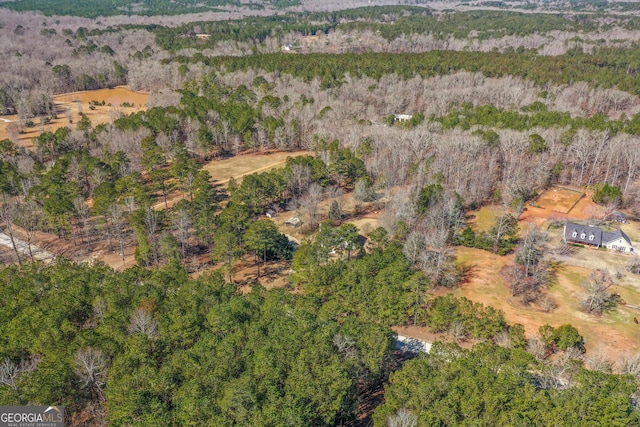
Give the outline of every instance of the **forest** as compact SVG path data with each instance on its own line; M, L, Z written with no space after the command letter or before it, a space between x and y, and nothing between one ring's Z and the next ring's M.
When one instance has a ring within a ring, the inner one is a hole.
M640 307L640 282L636 257L562 242L562 226L578 211L581 220L640 239L640 88L638 84L640 19L632 4L591 2L528 4L516 2L352 2L336 5L317 0L253 2L219 1L94 2L20 0L0 5L0 405L63 405L68 425L432 426L640 425L640 361L636 307ZM574 199L566 210L534 219L553 192ZM431 343L430 351L417 353L397 348L399 334ZM621 226L603 216L623 210L629 222Z
M0 2L0 7L10 8L19 11L38 11L48 16L69 15L90 18L94 19L100 17L118 15L140 15L145 16L168 15L175 15L213 11L223 11L222 7L235 6L240 6L241 2L237 0L216 0L196 1L192 0L170 1L145 0L138 2L127 0L119 0L104 2L87 3L82 1L64 0L47 1L37 0L22 0L18 1L8 1ZM260 10L268 6L283 8L294 6L301 3L296 0L268 0L249 3L249 8Z

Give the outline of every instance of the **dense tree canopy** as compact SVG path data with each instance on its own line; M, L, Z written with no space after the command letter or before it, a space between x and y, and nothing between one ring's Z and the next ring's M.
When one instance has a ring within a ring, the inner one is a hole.
M418 425L449 425L453 426L476 425L506 426L523 425L632 425L640 422L640 414L635 408L630 395L636 387L635 381L629 377L612 375L589 371L576 366L570 368L573 377L570 384L562 383L556 388L547 388L544 376L554 375L530 355L521 350L510 350L488 345L480 345L471 350L464 350L454 345L438 345L433 347L431 353L425 357L407 362L402 371L392 374L385 395L385 404L377 410L374 417L375 425L383 426L403 408L416 417Z
M0 282L4 284L0 306L2 341L0 365L12 367L16 374L9 379L1 370L0 402L5 405L32 402L55 402L66 405L74 415L93 399L104 399L109 421L115 425L146 424L164 425L169 424L194 425L203 423L249 425L332 425L352 419L357 406L359 391L380 379L386 372L386 361L392 346L392 331L353 317L340 323L318 314L318 301L282 290L266 291L259 286L243 297L216 274L190 279L177 262L153 272L139 268L117 273L102 265L91 266L60 261L48 266L36 263L21 268L11 267L0 271Z

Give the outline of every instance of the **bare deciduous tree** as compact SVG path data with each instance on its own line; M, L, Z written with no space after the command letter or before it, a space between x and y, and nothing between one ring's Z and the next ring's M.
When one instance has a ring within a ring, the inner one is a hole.
M358 356L358 350L353 339L349 336L340 334L335 334L332 340L333 344L338 352L341 356L343 360L357 358Z
M104 387L106 383L106 379L108 363L107 357L98 349L89 347L89 348L79 350L75 353L74 358L75 372L82 384L82 388L86 389L101 401L105 401L104 391Z
M0 365L0 384L7 386L16 393L18 392L18 388L17 381L18 377L22 371L20 369L20 365L14 363L11 359L7 358Z
M176 238L180 244L181 250L181 255L183 260L186 259L187 254L188 242L190 235L190 230L192 222L189 212L186 209L182 208L174 212L173 220L174 234Z
M22 403L22 398L20 395L20 388L18 380L19 377L22 373L34 371L37 367L40 359L36 357L22 359L18 364L7 357L0 365L0 384L7 386L17 395L20 402Z
M633 375L636 379L640 379L640 354L634 354L636 355L622 357L617 364L619 372L623 374L629 375Z
M544 312L549 313L556 309L557 305L554 299L549 295L545 295L539 300L540 307Z
M302 202L302 206L306 211L309 218L309 224L312 229L314 229L318 223L318 213L319 204L322 199L322 188L319 184L315 183L310 183L307 195L303 198Z
M424 250L425 246L425 239L423 234L419 231L413 230L407 236L403 249L404 254L411 264L415 264L419 259L420 254Z
M160 260L160 246L159 242L160 238L160 220L158 212L147 206L144 217L145 230L150 250L151 257L155 266L159 266Z
M587 368L593 370L606 373L612 373L612 364L603 348L598 348L594 350L590 350L588 355L585 358L585 364Z
M89 241L89 232L90 216L89 209L85 202L84 198L78 196L73 200L74 208L78 222L80 223L81 229L81 239L84 243L84 241Z
M33 245L33 240L35 232L37 231L43 215L42 208L36 203L31 201L19 204L19 213L17 221L24 231L26 239L27 247L31 262L34 262Z
M124 206L114 203L109 207L108 214L110 220L110 224L113 231L113 233L118 241L120 249L120 254L124 266L125 263L125 230L126 224Z
M8 235L18 264L22 263L19 250L17 245L17 241L14 235L14 226L13 224L16 220L18 216L18 202L7 198L6 194L3 193L3 200L1 205L0 203L0 220L4 225Z
M143 333L150 339L156 339L158 336L158 324L153 318L151 313L147 310L143 308L137 308L133 313L128 327L128 331L130 334L139 333Z
M608 290L614 283L609 271L597 269L592 271L588 279L584 280L581 285L586 292L580 304L583 310L589 313L600 314L615 305L615 297Z
M540 338L534 338L527 341L527 351L533 355L539 360L543 360L547 355L547 351L546 344Z
M455 321L450 324L449 333L454 340L459 343L466 340L468 334L466 328L462 322L458 321Z
M389 417L388 422L388 427L413 427L417 426L418 417L405 408L400 408L396 414Z

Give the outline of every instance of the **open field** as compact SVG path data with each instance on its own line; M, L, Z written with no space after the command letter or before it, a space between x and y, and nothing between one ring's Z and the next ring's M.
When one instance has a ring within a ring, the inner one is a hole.
M467 224L476 232L488 231L494 223L495 219L500 213L502 207L497 205L487 205L489 206L484 206L477 210L468 212L466 216L467 218Z
M44 131L54 132L56 129L67 126L72 127L80 120L80 113L85 114L91 121L94 126L98 124L110 123L122 114L128 114L145 110L149 95L132 91L125 87L117 87L113 89L103 89L62 94L54 96L57 118L51 120L50 124L40 125L38 117L33 120L37 126L25 129L24 133L17 135L17 144L28 149L34 150L32 139L38 136ZM0 116L0 140L11 137L11 133L8 128L10 124L19 122L17 115ZM91 109L90 101L105 102L105 106L95 106ZM128 103L132 106L123 107L123 103Z
M287 157L294 157L315 154L311 151L298 151L294 152L277 152L249 154L244 154L220 160L214 160L205 165L203 169L209 172L212 178L213 183L225 186L229 181L233 177L236 181L241 182L242 177L250 174L264 172L277 167L285 165Z
M561 213L568 214L572 209L584 195L584 193L580 191L571 189L564 187L553 187L543 192L536 200L535 203L537 207Z
M560 258L556 279L547 292L553 297L558 307L552 313L546 313L534 305L523 305L518 298L512 297L507 286L500 275L500 268L514 262L513 255L503 257L475 248L458 247L456 251L458 262L471 267L470 280L452 292L457 296L463 296L473 301L492 306L503 311L508 322L524 324L528 338L535 335L540 326L547 324L557 327L563 324L573 324L585 338L587 348L592 350L602 348L614 360L624 354L630 354L640 351L640 327L633 322L633 317L640 317L640 311L633 309L622 304L612 311L601 316L588 315L579 310L579 302L583 291L580 284L590 273L593 268L608 268L614 275L619 268L623 273L623 277L619 278L611 291L620 294L623 301L630 305L640 305L640 277L626 272L623 267L633 259L633 257L589 249L579 249L574 256Z
M240 184L244 176L256 173L265 172L275 168L285 166L287 157L294 157L313 154L312 150L291 152L249 153L223 159L216 159L212 160L203 166L203 170L208 171L211 176L211 181L213 185L225 188L232 177ZM182 199L182 195L178 192L167 196L167 205L170 207ZM153 208L157 210L164 209L165 205L164 200L160 199L154 204Z
M141 109L145 107L149 97L148 94L133 91L123 86L110 89L101 89L89 91L84 91L61 94L54 97L55 102L63 104L74 103L80 103L84 106L88 106L91 101L104 102L114 108L136 108ZM122 107L126 103L133 104L133 107Z

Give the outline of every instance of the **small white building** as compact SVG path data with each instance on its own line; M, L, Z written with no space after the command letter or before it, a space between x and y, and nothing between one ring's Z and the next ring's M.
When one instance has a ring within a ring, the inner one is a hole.
M394 121L398 122L402 122L409 121L412 117L412 115L404 114L395 114L394 117Z

